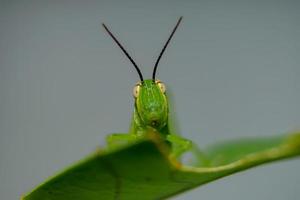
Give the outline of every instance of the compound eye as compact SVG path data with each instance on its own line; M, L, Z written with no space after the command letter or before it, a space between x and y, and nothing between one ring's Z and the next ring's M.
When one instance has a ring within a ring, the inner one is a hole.
M159 80L157 80L156 83L159 87L162 93L165 93L166 91L166 87L164 83L163 83Z
M133 95L136 99L139 95L139 93L141 85L140 84L136 84L133 89Z

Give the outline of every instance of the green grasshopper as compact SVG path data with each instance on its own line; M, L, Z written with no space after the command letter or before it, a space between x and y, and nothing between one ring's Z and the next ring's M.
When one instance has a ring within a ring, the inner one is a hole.
M169 112L169 105L166 90L166 86L160 80L156 79L156 73L158 64L165 50L178 27L183 17L180 17L172 31L167 41L163 47L157 59L153 70L152 79L144 80L143 76L140 69L125 49L108 28L105 24L102 24L106 31L121 49L134 66L138 73L140 80L134 87L133 91L134 101L135 99L133 117L129 133L125 134L119 133L112 134L107 137L108 146L113 146L120 143L133 141L141 137L142 137L150 131L159 134L171 148L171 156L178 158L185 152L192 149L193 145L191 141L183 138L171 132Z

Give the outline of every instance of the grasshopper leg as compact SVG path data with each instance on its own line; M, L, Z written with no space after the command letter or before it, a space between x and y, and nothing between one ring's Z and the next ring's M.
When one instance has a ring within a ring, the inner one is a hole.
M108 135L106 138L107 143L109 147L116 147L122 145L127 144L132 141L136 140L137 136L133 134L119 133L113 133L115 134Z

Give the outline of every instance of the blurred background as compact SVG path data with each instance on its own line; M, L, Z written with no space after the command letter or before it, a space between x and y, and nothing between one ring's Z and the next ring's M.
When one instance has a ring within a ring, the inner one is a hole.
M183 15L183 21L160 63L157 77L167 84L167 89L172 91L181 134L203 147L214 142L239 137L251 137L267 135L276 135L300 128L300 70L299 66L300 30L300 2L295 0L279 1L224 1L220 0L152 1L128 0L124 1L18 1L0 0L0 200L15 200L49 177L92 152L98 147L105 145L105 136L110 133L127 132L133 108L132 87L139 79L132 65L102 28L100 23L105 22L122 42L132 56L141 67L145 77L150 77L155 60L178 18ZM283 162L261 166L217 181L172 198L176 200L254 199L297 200L300 196L299 184L300 178L300 160L290 160Z

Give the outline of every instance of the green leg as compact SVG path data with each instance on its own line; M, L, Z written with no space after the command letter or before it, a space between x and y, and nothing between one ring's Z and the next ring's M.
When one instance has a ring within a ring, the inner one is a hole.
M166 140L170 142L172 147L171 156L177 158L178 158L185 152L191 149L193 145L191 141L183 138L179 136L171 134L169 134L166 138Z
M117 147L122 145L127 144L132 141L136 140L137 136L133 134L121 133L113 133L115 134L108 135L106 139L107 143L109 148L113 147Z
M166 139L170 142L172 147L171 156L176 158L178 159L184 153L188 151L190 151L193 155L194 158L192 159L195 160L191 163L195 166L208 166L209 164L209 160L199 148L189 140L186 139L179 136L170 134L171 135L168 135Z

